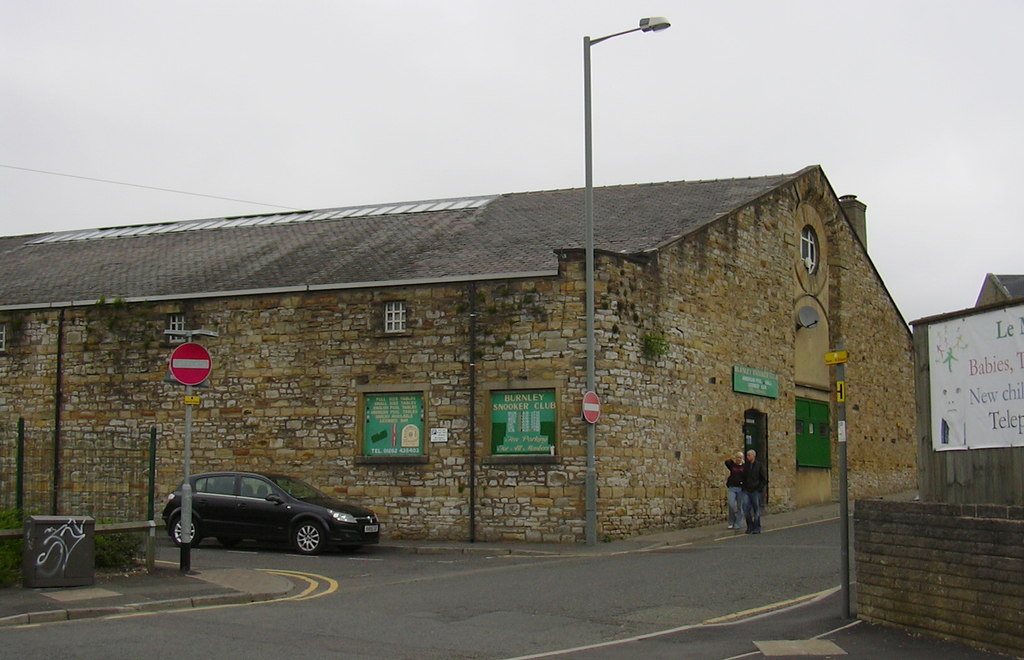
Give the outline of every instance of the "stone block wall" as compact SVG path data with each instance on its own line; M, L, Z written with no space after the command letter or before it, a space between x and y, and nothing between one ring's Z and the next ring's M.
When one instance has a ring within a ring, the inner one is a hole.
M202 340L215 359L211 379L193 416L192 470L245 469L291 473L338 497L371 507L382 516L386 536L466 540L473 514L477 539L567 542L583 540L586 425L579 417L585 370L583 250L561 252L559 275L511 280L288 292L128 303L116 301L41 310L2 311L0 318L16 327L0 360L0 442L22 415L40 444L52 440L55 419L60 418L61 509L70 510L83 495L76 476L90 470L113 491L121 484L118 465L77 465L85 445L119 446L159 428L157 482L161 496L174 487L182 471L183 388L164 381L171 344L162 334L168 314L184 314L189 328L214 330L221 336ZM792 220L799 206L814 203L821 218L835 218L838 207L822 174L814 172L649 254L630 255L598 251L596 265L597 377L603 412L597 428L598 538L619 538L649 531L725 522L725 458L742 446L744 412L752 408L768 416L771 511L795 507L795 363L792 282L799 259L799 228ZM842 305L828 320L849 329L860 366L850 366L852 487L856 495L913 488L913 445L891 425L914 410L909 337L871 264L855 246L836 250L847 264L830 286L842 286ZM558 437L555 455L504 461L490 455L489 390L543 388L556 391ZM429 445L415 461L368 461L361 455L362 396L374 391L423 393L425 429L447 429L448 442ZM775 399L732 391L732 366L752 367L778 374L779 396ZM383 304L400 300L408 305L408 332L384 333ZM828 238L833 247L854 240L843 223ZM661 338L661 351L644 348L650 337ZM474 467L476 500L469 501Z
M964 505L873 500L858 500L855 507L854 526L858 618L969 644L994 651L1020 655L1024 650L1024 506Z

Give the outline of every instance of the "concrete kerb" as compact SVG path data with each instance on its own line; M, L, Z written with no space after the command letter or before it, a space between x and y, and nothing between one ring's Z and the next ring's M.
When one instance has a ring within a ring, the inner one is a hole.
M264 572L232 569L196 573L193 577L229 590L225 593L210 594L153 600L146 600L118 605L101 605L34 611L0 618L0 628L27 625L154 612L237 605L270 601L287 596L294 589L291 581L278 575L270 575Z
M14 626L47 623L149 612L168 611L242 604L270 601L285 596L280 593L258 593L236 592L238 593L218 594L141 602L115 606L75 608L32 612L0 618L0 628Z
M67 609L32 612L0 618L0 628L6 627L123 615L136 613L179 610L264 602L284 597L280 594L256 593L238 593L234 594L221 594L143 602L117 606Z
M132 604L132 607L137 611L143 612L185 609L193 607L191 596L171 599L148 601Z

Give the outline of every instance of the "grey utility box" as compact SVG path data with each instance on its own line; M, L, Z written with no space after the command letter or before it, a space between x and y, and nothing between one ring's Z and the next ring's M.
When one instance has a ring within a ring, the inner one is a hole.
M24 548L22 563L24 587L53 587L90 585L94 583L95 547L95 520L86 516L30 516L25 525Z

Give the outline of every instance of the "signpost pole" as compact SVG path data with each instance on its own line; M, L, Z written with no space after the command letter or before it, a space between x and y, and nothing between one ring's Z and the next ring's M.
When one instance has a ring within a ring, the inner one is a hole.
M190 481L192 408L192 403L186 403L185 408L183 461L184 467L184 478L182 488L182 502L180 522L182 526L180 550L180 572L187 573L191 571L192 513L192 491ZM187 400L192 396L193 386L186 385L185 393Z
M171 354L169 361L169 370L172 378L185 386L185 408L183 448L183 467L182 502L180 518L181 527L179 571L188 574L191 570L191 546L193 537L192 512L193 496L190 479L192 408L198 401L198 397L193 396L193 385L201 384L207 379L212 368L212 361L206 349L190 342L196 336L218 337L217 333L206 330L166 330L165 334L185 338L187 343L180 346Z
M839 479L841 545L841 584L843 617L849 619L851 615L850 596L849 533L848 473L847 458L847 438L845 364L847 358L844 348L844 342L840 340L834 357L836 366L836 392L838 423Z

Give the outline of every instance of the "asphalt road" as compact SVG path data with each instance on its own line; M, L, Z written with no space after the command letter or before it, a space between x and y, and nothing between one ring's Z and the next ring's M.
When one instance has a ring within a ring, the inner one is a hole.
M808 638L845 626L838 594L825 595L839 584L838 522L830 521L752 535L730 535L726 529L718 540L651 551L604 555L519 556L451 553L414 554L381 548L303 558L282 549L242 546L230 551L211 543L192 551L193 568L264 568L296 572L319 587L306 599L98 620L85 620L0 632L2 648L13 657L109 658L177 654L215 658L491 658L542 657L588 658L705 658L764 657L755 641ZM937 643L926 655L915 656L911 650L859 657L990 657L983 653ZM752 616L759 608L802 598L821 593L818 600L782 615ZM160 560L177 563L179 551L164 543L157 554ZM855 630L833 634L855 644Z

